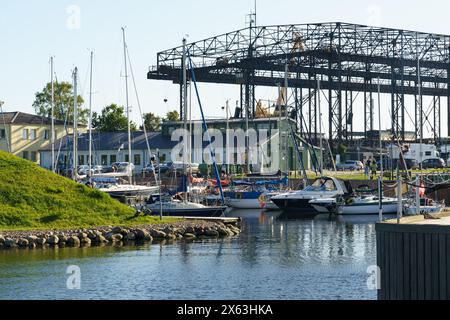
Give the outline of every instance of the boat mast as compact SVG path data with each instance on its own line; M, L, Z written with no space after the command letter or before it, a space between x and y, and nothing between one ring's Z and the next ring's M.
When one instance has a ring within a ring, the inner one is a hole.
M50 59L51 68L50 66L51 72L51 140L52 158L51 169L54 173L56 171L55 164L56 164L55 157L55 132L54 111L54 63L54 59L52 56Z
M420 169L420 173L422 173L423 167L423 153L422 149L423 139L423 110L421 82L420 59L420 53L417 57L417 62L418 88L419 110L420 114L419 118L420 123L419 128L420 136L419 149ZM416 214L420 216L420 179L421 175L419 173L416 177Z
M383 196L383 185L384 171L383 156L382 135L382 131L381 110L381 88L380 79L378 76L378 102L379 124L379 136L380 158L380 168L381 170L378 185L379 183L378 189L379 187L379 221L382 222L383 220L383 202L382 204Z
M93 55L94 55L93 51L91 51L90 60L90 83L89 104L89 153L88 160L89 170L88 172L90 184L92 185L92 133L92 88L93 80L92 82L93 76Z
M320 148L319 169L320 175L323 176L324 162L324 157L323 153L324 153L323 143L322 122L321 100L321 83L319 78L317 81L317 100L319 116L319 134Z
M125 80L126 102L127 123L128 127L128 161L130 165L129 168L128 173L129 179L129 183L132 184L132 174L131 165L132 161L131 140L131 134L130 113L129 98L128 85L127 52L127 48L125 34L125 29L126 28L122 27L123 41L124 58L125 74Z
M289 86L288 79L288 75L289 69L288 64L286 61L285 70L285 77L284 81L285 81L284 85L285 89L284 93L285 95L284 99L285 105L285 118L286 122L285 137L285 147L284 152L285 160L285 164L287 176L289 179L289 169L288 148L288 126L290 126L288 112L288 84Z
M188 112L187 93L188 95L187 86L186 53L186 42L187 42L185 38L183 38L183 55L182 59L183 59L182 63L183 75L183 113L184 133L183 140L184 144L183 159L184 179L188 179L188 161L187 157L189 144L188 143L187 131L188 127ZM184 196L184 202L186 203L188 200L188 194L186 189ZM187 187L187 180L183 180L183 186Z
M73 133L73 166L72 175L73 180L77 181L78 154L78 118L78 103L77 99L78 95L77 89L78 81L78 69L76 66L73 74L74 90L74 112Z

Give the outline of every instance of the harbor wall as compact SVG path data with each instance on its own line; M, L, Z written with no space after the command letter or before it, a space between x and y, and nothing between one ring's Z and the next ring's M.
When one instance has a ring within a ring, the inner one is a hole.
M380 270L380 279L378 295L378 300L445 300L450 299L450 226L438 225L408 224L382 223L376 225L377 247L377 263Z

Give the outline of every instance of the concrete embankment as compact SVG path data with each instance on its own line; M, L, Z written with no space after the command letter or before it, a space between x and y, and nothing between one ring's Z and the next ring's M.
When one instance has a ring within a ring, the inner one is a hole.
M138 243L158 241L158 242L165 241L169 242L178 241L190 241L195 240L233 237L239 235L241 231L241 225L240 220L195 221L184 221L171 224L159 225L128 227L103 227L86 229L50 231L13 231L0 233L0 249L23 248L28 248L65 247L81 247L95 245L116 245L132 243Z

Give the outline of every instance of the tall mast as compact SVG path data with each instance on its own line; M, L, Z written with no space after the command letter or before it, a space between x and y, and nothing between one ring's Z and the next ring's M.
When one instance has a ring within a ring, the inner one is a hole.
M54 58L52 57L50 58L51 70L51 140L52 158L51 169L54 173L56 171L55 164L56 164L55 157L55 132L54 111L54 62Z
M324 155L323 140L322 125L322 121L321 100L321 83L319 78L317 81L317 100L319 115L319 134L320 148L319 169L321 176L323 176L324 162Z
M128 131L128 159L130 164L129 177L129 183L132 184L132 178L131 165L132 161L131 142L131 134L130 113L129 99L128 84L128 79L127 58L127 48L125 34L125 29L126 28L122 27L123 39L124 56L125 68L125 81L126 99L126 103Z
M88 171L90 183L92 184L92 170L91 172L92 166L92 91L93 77L92 79L93 73L93 55L94 55L93 51L91 51L90 60L90 83L89 104L89 154L88 159L89 171Z
M187 93L188 95L187 86L187 69L186 60L187 56L186 47L187 40L184 38L182 42L183 50L182 64L183 86L183 115L184 131L183 142L184 144L183 159L184 179L187 179L188 171L188 161L187 157L189 145L187 141L188 141L187 133L188 125L188 110ZM187 202L188 200L187 189L184 195L184 201ZM183 179L183 186L185 183Z
M288 112L288 85L289 85L288 81L288 77L289 67L287 62L286 61L285 70L285 77L284 82L285 80L284 86L285 88L284 92L285 98L284 96L285 110L286 129L285 134L285 150L284 148L285 163L287 175L289 178L289 169L288 148L288 126L290 126ZM256 12L255 10L255 14L256 16Z
M422 98L421 77L420 60L420 56L418 53L417 64L418 85L418 91L419 107L420 117L419 115L420 122L419 126L420 138L420 169L422 170L423 153L422 149L423 137L423 107Z
M383 187L384 169L383 156L382 135L382 122L381 117L382 119L381 110L381 89L380 78L378 78L378 83L377 87L378 95L378 103L379 125L379 137L380 159L380 176L378 184L379 192L379 221L382 222L383 220Z
M423 107L421 82L420 59L420 54L418 54L417 61L418 88L419 110L420 114L419 118L420 123L419 127L420 133L420 140L419 144L420 144L419 150L420 156L420 169L422 174L423 164L422 165L423 160L423 152L422 148L423 140ZM420 213L420 174L416 176L416 214L419 215Z
M78 113L78 103L77 99L78 95L78 87L77 89L78 81L78 69L76 66L73 74L74 90L74 112L73 133L73 168L72 172L73 180L77 180L78 155L78 151L77 153L78 147Z

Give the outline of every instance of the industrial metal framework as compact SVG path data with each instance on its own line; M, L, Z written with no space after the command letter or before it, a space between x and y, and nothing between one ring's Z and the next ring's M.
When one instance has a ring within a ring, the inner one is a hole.
M250 27L189 44L187 48L195 66L195 73L199 82L240 85L241 91L241 109L251 116L255 116L255 86L283 86L286 63L289 69L288 82L293 97L292 116L296 117L300 133L307 132L317 139L318 125L317 96L318 79L320 82L320 95L325 97L329 115L329 135L335 145L354 138L354 113L364 111L364 129L366 136L374 127L374 102L379 85L381 93L391 95L391 113L392 135L399 140L405 140L405 121L414 121L416 129L427 121L433 129L435 142L439 142L441 123L441 98L446 96L450 119L450 36L335 22L329 23ZM183 52L180 46L157 54L157 67L151 67L148 73L148 79L169 80L182 86L181 68ZM414 116L408 114L405 101L407 95L414 96L416 111ZM431 106L421 106L419 97L428 96L433 98ZM354 103L359 94L363 97L364 105L360 106ZM450 137L450 120L448 130Z

